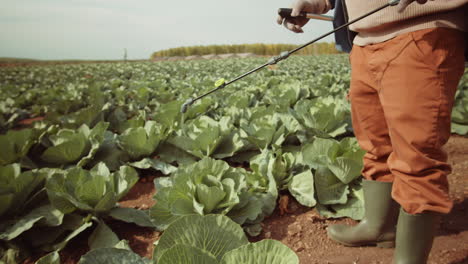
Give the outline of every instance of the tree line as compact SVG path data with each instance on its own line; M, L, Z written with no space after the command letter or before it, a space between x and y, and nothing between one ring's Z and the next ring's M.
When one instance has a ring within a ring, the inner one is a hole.
M154 52L150 58L154 59L158 57L191 56L196 55L221 54L236 53L252 53L258 55L277 55L282 52L294 49L301 45L289 44L269 44L258 43L254 44L221 45L196 46L178 47ZM298 52L297 54L304 55L333 54L341 53L335 48L335 43L320 42L310 45Z

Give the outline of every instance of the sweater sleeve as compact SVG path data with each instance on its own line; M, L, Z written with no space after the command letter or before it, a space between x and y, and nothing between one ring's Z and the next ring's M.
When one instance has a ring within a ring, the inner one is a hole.
M316 0L312 1L296 1L293 8L300 9L304 8L304 2L308 2L307 3L308 10L302 10L305 11L310 12L316 14L323 14L328 12L332 8L331 1L335 1L333 0Z

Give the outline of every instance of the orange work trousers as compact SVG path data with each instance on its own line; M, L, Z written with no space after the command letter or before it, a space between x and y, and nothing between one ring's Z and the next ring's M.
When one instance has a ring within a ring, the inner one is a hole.
M402 34L390 40L381 43L363 46L354 46L350 55L352 73L349 97L351 102L353 129L360 146L367 152L364 157L364 167L362 173L365 179L393 183L392 196L407 213L415 214L427 211L448 213L454 205L448 194L448 183L447 176L451 171L451 167L447 162L447 154L442 148L450 136L451 113L458 84L464 70L464 35L461 31L445 28L431 28Z

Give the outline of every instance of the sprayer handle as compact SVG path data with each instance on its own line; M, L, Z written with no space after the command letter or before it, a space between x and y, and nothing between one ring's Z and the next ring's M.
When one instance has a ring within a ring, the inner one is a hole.
M292 8L279 8L278 11L278 13L281 17L286 18L291 18ZM299 16L301 17L305 17L307 16L307 12L303 11L302 11Z
M309 19L315 19L329 21L333 21L333 17L331 16L314 14L305 12L306 11L302 11L299 16L300 17L306 18ZM286 19L291 18L292 18L291 15L292 9L290 8L280 8L279 10L278 8L278 13L281 17Z

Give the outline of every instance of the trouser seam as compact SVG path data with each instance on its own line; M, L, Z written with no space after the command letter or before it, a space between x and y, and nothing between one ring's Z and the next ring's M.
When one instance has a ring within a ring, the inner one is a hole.
M442 75L440 71L438 69L437 74L440 76L437 79L438 84L437 88L439 89L438 106L437 113L435 120L435 125L433 126L433 130L432 132L434 136L434 142L433 147L435 148L439 148L439 142L440 140L438 132L437 134L438 129L440 132L440 119L442 104L442 100L443 86L445 82L446 74ZM444 82L440 81L443 77Z
M382 84L381 84L385 74L391 63L398 58L401 54L408 46L411 42L407 42L404 47L401 48L397 55L393 58L389 60L388 60L386 64L378 81L378 86L379 86L377 90L378 94L380 95L380 94L383 90Z

